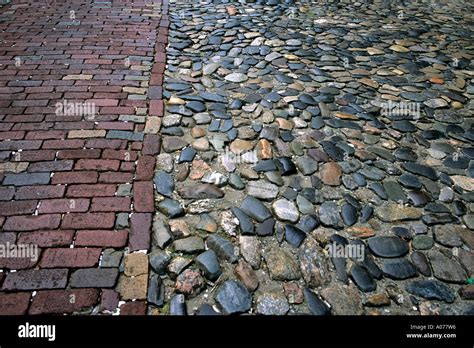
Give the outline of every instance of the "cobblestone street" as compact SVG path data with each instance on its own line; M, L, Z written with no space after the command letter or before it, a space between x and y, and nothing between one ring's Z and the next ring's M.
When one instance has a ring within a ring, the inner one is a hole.
M380 1L238 1L48 1L27 3L14 1L0 8L0 243L0 306L0 314L56 314L185 315L250 314L377 315L474 315L474 164L473 3L457 1L396 2ZM21 251L30 253L27 258L13 255Z

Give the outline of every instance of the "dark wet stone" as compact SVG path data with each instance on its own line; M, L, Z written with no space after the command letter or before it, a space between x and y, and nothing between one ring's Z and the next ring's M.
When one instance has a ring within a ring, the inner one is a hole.
M311 128L316 129L320 129L324 127L325 125L325 124L321 116L314 116L313 118L312 116L311 122L310 124Z
M467 211L467 207L466 206L462 201L457 200L455 201L454 201L452 206L453 208L453 212L456 216L460 216L465 215Z
M270 236L274 234L275 219L271 218L266 220L257 226L257 234L260 236Z
M366 292L374 291L376 288L376 283L374 280L366 270L362 267L358 265L353 265L350 271L350 274L352 278L357 286L361 291Z
M373 208L369 205L367 205L363 207L360 212L360 222L363 223L367 222L372 216L373 214Z
M382 181L385 177L385 173L381 170L375 167L366 167L362 169L358 172L361 174L365 177L370 180L377 181Z
M408 203L408 199L400 185L397 182L393 181L384 181L383 185L389 199L396 202L400 203L400 202L404 203Z
M395 158L396 158L400 161L408 161L412 162L417 160L418 157L415 152L410 149L406 148L398 148L394 153Z
M433 214L429 213L431 214L423 214L422 219L423 223L424 223L429 226L431 226L441 224L454 223L459 221L458 218L450 214Z
M417 276L417 271L414 265L405 258L398 258L392 259L384 260L382 267L384 274L390 278L398 280L405 279L412 277Z
M402 256L408 252L408 244L400 238L393 236L376 236L368 239L368 245L371 251L376 255L382 257L386 257L390 258Z
M157 274L153 274L150 278L148 285L148 290L147 301L157 306L163 306L164 302L164 297L165 289L162 282L161 277Z
M403 173L399 178L398 180L402 186L403 186L410 189L421 189L422 185L418 177L410 173Z
M304 103L311 106L317 106L318 104L313 98L313 97L308 94L302 94L299 96L299 100Z
M346 284L348 284L348 276L346 270L346 259L341 257L331 257L332 261L336 271L336 278L340 281Z
M299 223L298 223L297 227L302 230L306 233L309 233L319 226L319 218L315 215L307 215L300 219Z
M223 311L227 314L240 313L247 312L251 308L252 302L252 297L248 290L245 287L245 286L238 281L234 280L228 280L224 282L217 292L215 298L217 303L222 307Z
M196 265L200 268L203 273L205 277L214 282L220 276L221 272L220 266L217 257L216 253L212 250L207 250L196 257Z
M174 182L172 176L167 173L163 171L157 171L154 177L154 181L156 189L157 192L162 195L170 198L174 190Z
M423 253L414 250L410 256L412 262L416 267L421 274L425 276L430 277L431 275L431 269L428 261L426 257Z
M344 153L341 149L337 147L332 143L328 141L321 141L320 143L323 147L325 153L332 159L339 162L344 160Z
M290 158L286 157L280 157L276 159L278 161L281 173L281 175L288 175L295 174L297 173L295 164L292 162Z
M434 241L432 237L427 235L417 235L413 237L412 244L413 248L420 250L424 250L432 248L434 244Z
M239 223L240 229L242 234L255 234L254 227L254 226L250 218L241 210L238 208L235 207L231 208L232 213L236 216L239 221Z
M227 101L225 97L222 96L215 93L207 92L200 92L199 95L201 97L206 101L215 102L225 103Z
M400 92L400 97L401 97L408 100L416 102L424 102L428 98L421 93L407 92L403 92L401 93Z
M401 238L405 240L411 240L413 236L412 235L411 231L407 228L399 226L394 226L396 227L392 227L391 230L394 234Z
M344 227L343 222L339 213L339 209L336 203L332 202L325 202L320 205L319 211L319 217L322 224L329 227L333 227L338 229Z
M341 215L343 220L346 225L351 226L357 222L358 215L358 211L353 205L346 203L341 208Z
M434 249L428 252L428 258L430 262L433 271L433 275L440 280L448 282L458 283L461 284L465 283L468 276L461 265L456 261L452 259L445 256L444 254L437 250Z
M162 275L164 274L167 266L171 258L165 251L159 250L154 250L149 256L149 262L151 267L157 274Z
M196 150L191 147L186 147L181 153L179 158L178 163L187 162L191 162L194 158L197 152L196 151Z
M209 316L220 315L220 313L216 311L208 304L202 304L197 313L198 316Z
M450 168L457 169L468 169L470 160L471 159L466 156L462 156L457 154L452 156L448 157L443 161L443 165L444 165Z
M186 199L198 199L217 198L221 198L224 196L224 192L217 187L211 184L200 184L198 185L188 186L178 189L180 196Z
M374 192L382 199L388 199L387 193L386 193L384 188L382 184L378 182L373 182L368 185L368 188Z
M180 216L184 215L184 210L180 203L178 201L171 199L165 199L159 203L157 207L159 211L166 215L167 217L172 218L180 217Z
M186 106L188 108L194 112L202 112L206 110L205 104L199 101L191 101L187 103Z
M258 221L258 222L262 222L272 216L270 210L261 202L257 199L252 196L247 196L241 204L240 208L245 214Z
M413 174L417 174L423 176L424 176L432 180L437 180L438 176L437 172L432 168L427 166L416 163L407 162L402 164L402 167L406 170L413 173Z
M285 227L285 238L288 243L292 246L296 248L298 248L302 243L306 237L306 236L305 232L298 228L292 225L286 224Z
M330 315L330 310L328 306L312 291L308 288L304 288L303 291L305 301L311 314L316 315Z
M432 202L425 205L424 210L429 212L436 213L449 213L450 211L448 207L443 204L435 202Z
M401 120L403 121L393 121L392 124L392 128L397 130L401 132L415 132L417 129L415 125L410 122L406 120Z
M206 239L206 244L208 248L214 250L218 257L226 260L232 263L236 262L238 259L238 255L235 250L234 247L230 241L224 238L214 234L210 236Z
M272 160L263 160L261 161L260 161L254 166L254 170L257 172L263 172L276 171L277 169L277 167L274 161Z
M170 314L173 315L187 315L187 310L186 305L185 298L183 294L175 294L177 295L173 296L170 302Z
M453 303L456 297L454 291L447 285L439 281L435 280L420 280L418 281L414 281L410 283L406 286L406 291L414 295L422 297L429 300L438 300L443 301L449 303Z
M408 194L408 199L411 205L415 206L416 207L420 207L425 205L430 202L431 198L428 195L428 194L422 191L409 191Z
M233 188L237 190L241 190L245 188L245 184L242 181L240 177L237 173L231 173L229 176L229 185Z

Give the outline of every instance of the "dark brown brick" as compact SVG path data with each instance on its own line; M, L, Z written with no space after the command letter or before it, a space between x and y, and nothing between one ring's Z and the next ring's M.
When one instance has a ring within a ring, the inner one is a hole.
M130 223L131 227L129 239L129 243L130 251L143 250L148 250L150 246L150 235L152 220L152 213L135 213L131 215Z
M94 267L98 263L101 252L101 249L93 248L51 248L43 251L43 255L40 266L44 268L55 268L59 267L76 268Z
M152 180L154 175L155 161L155 157L151 156L144 155L139 158L137 163L136 170L136 177L135 179L139 181L143 181Z
M74 236L74 230L53 230L51 231L46 231L24 232L20 233L17 243L20 244L30 244L37 245L41 248L47 247L51 247L68 246L72 244Z
M124 230L117 231L103 230L86 230L82 231L78 231L76 235L75 246L85 246L89 247L91 246L116 248L120 248L125 246L127 241L128 235L128 231Z
M149 212L155 212L154 205L154 190L152 181L138 181L133 183L133 194L134 208L136 212L144 213Z
M92 203L90 211L93 212L130 212L131 199L128 197L107 197L105 198L97 197L92 199Z
M110 184L101 184L89 185L86 184L82 185L69 185L66 195L68 197L107 197L114 196L116 189L116 185Z
M62 199L42 200L38 211L40 214L57 213L80 212L86 212L89 207L89 199L79 198L66 198Z
M64 216L61 227L65 229L87 229L98 228L102 229L113 228L115 221L115 213L71 213Z
M8 217L3 227L4 231L33 231L38 230L53 229L58 228L61 220L61 214L50 214L48 215L28 216L30 215L16 216Z
M66 189L65 185L54 185L56 186L48 185L42 186L25 186L17 188L15 195L15 199L19 200L28 199L34 199L55 198L59 198L63 196Z
M71 313L92 307L98 303L99 295L99 289L89 289L68 290L48 290L38 291L32 302L29 314L35 315L42 314L58 314Z
M97 183L98 173L94 171L78 171L76 172L64 172L54 173L52 180L52 184L80 184Z
M146 302L144 301L136 301L132 302L127 302L121 305L120 308L120 315L124 315L129 316L134 315L141 316L146 315Z
M22 315L26 314L29 305L29 301L31 296L30 293L23 292L21 293L0 293L0 315Z
M106 171L110 170L112 171L116 171L118 170L120 165L120 161L116 160L89 159L79 159L75 166L75 170L89 170Z
M11 201L9 202L0 202L0 215L6 216L17 215L32 214L35 210L37 205L37 201Z

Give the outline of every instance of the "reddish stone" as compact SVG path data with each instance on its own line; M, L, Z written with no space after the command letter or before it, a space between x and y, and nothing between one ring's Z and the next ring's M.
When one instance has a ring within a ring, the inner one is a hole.
M79 149L83 148L85 141L80 139L65 139L63 140L48 140L44 141L42 148L43 149Z
M135 151L121 150L117 150L107 149L103 151L102 158L105 159L115 159L123 161L135 161L138 157L137 153Z
M117 171L119 167L120 163L118 160L113 160L93 159L82 159L78 160L75 166L75 170L90 170L105 171L109 170L113 171Z
M100 157L101 150L99 149L78 149L76 150L64 150L58 151L57 158L62 159L95 159Z
M164 112L164 105L162 100L151 100L149 103L149 115L152 116L163 116Z
M161 139L159 135L153 134L146 134L144 138L143 146L143 150L142 151L143 155L152 155L154 156L159 154L160 153L161 143Z
M99 178L99 182L104 183L131 183L133 180L133 173L112 172L103 172L105 173L100 173Z
M112 197L102 198L93 198L91 207L90 212L130 212L131 199L128 197Z
M119 303L119 297L118 293L114 290L110 289L103 289L101 297L101 302L100 306L101 310L115 311Z

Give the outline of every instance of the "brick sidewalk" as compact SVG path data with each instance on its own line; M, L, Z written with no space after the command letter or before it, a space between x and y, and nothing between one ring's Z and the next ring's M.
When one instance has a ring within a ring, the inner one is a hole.
M148 272L148 261L133 251L149 251L151 226L154 209L154 192L153 181L155 157L160 151L161 141L158 132L163 109L161 98L168 25L168 1L124 1L43 1L26 4L16 1L0 9L0 153L0 244L16 247L39 247L37 258L0 257L0 314L23 314L91 312L115 311L121 299L126 302L120 306L120 314L145 314L146 308L147 275L142 282L137 278Z

